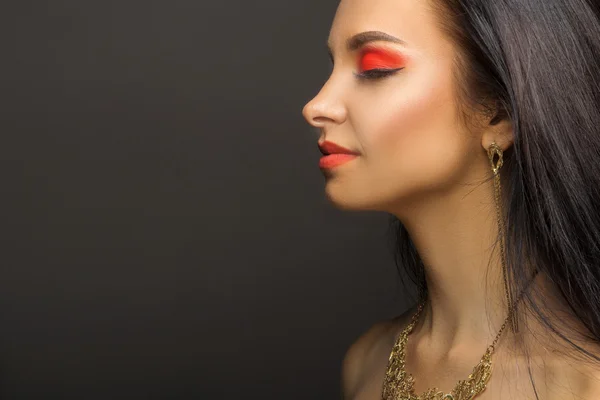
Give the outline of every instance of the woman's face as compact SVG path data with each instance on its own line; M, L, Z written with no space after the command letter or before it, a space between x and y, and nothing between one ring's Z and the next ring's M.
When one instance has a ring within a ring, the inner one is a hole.
M393 212L396 208L448 193L465 181L475 158L481 159L481 138L469 133L459 122L457 107L457 90L453 76L454 60L457 54L455 47L438 26L435 15L425 0L341 0L329 35L329 45L334 66L331 75L316 97L304 107L303 114L310 124L321 129L320 143L324 141L332 142L359 153L358 157L332 168L321 166L327 178L326 191L328 198L341 208L381 210Z

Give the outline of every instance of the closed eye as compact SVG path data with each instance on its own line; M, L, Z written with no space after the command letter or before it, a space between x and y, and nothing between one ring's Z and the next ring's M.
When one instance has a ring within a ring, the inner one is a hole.
M394 69L372 69L360 72L355 74L359 79L378 79L390 76L403 69L404 68L396 68Z
M396 52L380 48L370 47L362 50L359 57L359 72L356 76L363 79L377 79L392 75L403 68L405 58Z

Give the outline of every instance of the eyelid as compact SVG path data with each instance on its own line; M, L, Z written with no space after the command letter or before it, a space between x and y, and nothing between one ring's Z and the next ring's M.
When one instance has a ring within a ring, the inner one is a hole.
M388 52L396 53L400 54L404 52L398 49L404 47L393 43L377 41L373 41L375 42L370 42L365 44L356 50L360 52L369 51L375 51L380 50Z
M400 68L388 69L376 69L366 70L358 73L354 73L355 77L361 80L374 80L381 79L386 77L391 76L402 70L404 68Z
M368 48L361 50L358 62L358 70L360 71L356 76L360 79L375 79L385 77L396 73L404 67L404 57L403 57L395 52L391 52L387 50ZM370 53L373 57L368 57Z
M401 52L395 49L391 49L389 46L384 46L380 45L378 46L370 44L372 45L367 45L359 50L359 58L363 58L365 55L372 54L377 54L387 59L388 62L400 65L404 64L406 61L406 56Z

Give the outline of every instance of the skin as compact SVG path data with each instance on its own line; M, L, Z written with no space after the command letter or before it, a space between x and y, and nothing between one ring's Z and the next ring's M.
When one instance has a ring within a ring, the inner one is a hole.
M435 386L448 393L458 381L466 378L492 341L507 315L498 254L493 245L497 233L491 172L487 150L493 141L505 150L513 144L512 126L508 119L490 126L490 116L475 112L468 114L470 124L466 127L459 113L455 65L458 49L440 28L436 15L424 0L342 0L335 15L328 41L334 66L330 77L317 95L302 109L305 119L320 132L319 141L328 140L361 154L352 161L325 172L326 180L325 192L329 200L340 209L384 211L396 215L407 228L425 265L430 300L408 341L406 369L416 377L416 393ZM600 399L600 373L597 366L573 361L553 347L544 328L525 317L528 329L521 339L530 351L532 371L540 399ZM377 324L356 341L345 355L342 376L345 399L379 399L388 358L395 339L415 311L411 309L397 318ZM477 399L535 399L527 370L527 361L512 332L507 328L493 356L494 371L485 391ZM377 40L353 49L348 48L348 40L358 34L373 31L383 32L404 41L400 43ZM400 70L379 79L361 79L365 66ZM563 313L563 320L573 325L579 324L561 305L550 300L547 307ZM552 286L540 275L534 283L551 296ZM600 354L596 344L581 342L589 351ZM384 53L382 57L369 53L368 47Z

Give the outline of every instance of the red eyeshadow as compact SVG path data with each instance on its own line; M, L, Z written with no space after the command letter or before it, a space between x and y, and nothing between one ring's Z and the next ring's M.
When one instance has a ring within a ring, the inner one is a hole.
M362 71L376 69L394 69L402 67L405 59L398 53L381 49L366 49L361 53L360 68Z

